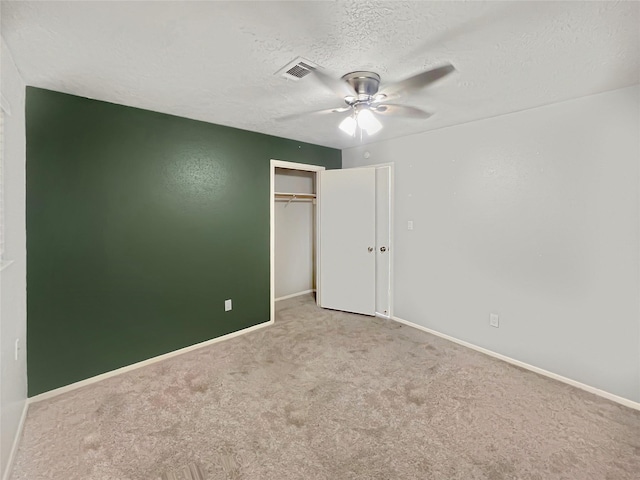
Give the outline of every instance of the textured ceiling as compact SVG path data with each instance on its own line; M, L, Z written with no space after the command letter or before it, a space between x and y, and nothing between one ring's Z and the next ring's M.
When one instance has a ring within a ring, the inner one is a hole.
M369 2L2 2L2 34L26 83L30 85L339 148L449 126L635 84L640 77L640 2ZM430 88L398 101L436 112L429 120L385 119L385 129L371 138L351 139L337 129L341 115L311 116L284 122L274 120L280 116L343 105L341 100L310 77L294 82L273 74L297 56L305 57L339 76L354 70L369 69L381 74L383 85L450 61L459 71Z

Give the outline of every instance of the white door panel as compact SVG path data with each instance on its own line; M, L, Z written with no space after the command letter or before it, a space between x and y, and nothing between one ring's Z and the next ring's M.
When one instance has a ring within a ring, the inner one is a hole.
M371 168L332 170L319 172L318 191L318 223L319 227L318 256L319 275L318 290L318 303L321 307L369 315L374 315L376 307L376 254L375 250L376 230L376 170Z

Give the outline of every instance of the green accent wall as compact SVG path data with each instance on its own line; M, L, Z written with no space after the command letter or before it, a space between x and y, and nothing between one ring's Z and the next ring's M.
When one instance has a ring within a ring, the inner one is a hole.
M341 154L339 150L30 87L26 99L27 139L27 199L28 389L31 396L269 320L269 186L270 158L341 168ZM224 313L224 299L233 299L233 311Z

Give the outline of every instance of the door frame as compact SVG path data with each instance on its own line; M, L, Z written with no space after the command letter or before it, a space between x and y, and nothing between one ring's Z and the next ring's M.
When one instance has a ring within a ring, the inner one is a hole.
M393 318L394 312L394 261L395 249L394 226L394 204L395 200L394 189L394 173L395 166L393 162L389 162L385 163L362 166L373 168L390 167L389 176L389 241L390 245L387 247L389 251L389 311L387 316L376 311L376 316L379 317L389 319ZM376 245L376 254L378 254L377 250L380 246Z
M277 168L306 171L315 173L316 196L317 192L318 177L317 173L326 169L322 166L270 159L270 197L269 201L270 209L270 316L269 323L275 322L275 194L275 173ZM314 226L317 234L318 228L316 215L314 218ZM318 283L318 270L316 265L316 286Z

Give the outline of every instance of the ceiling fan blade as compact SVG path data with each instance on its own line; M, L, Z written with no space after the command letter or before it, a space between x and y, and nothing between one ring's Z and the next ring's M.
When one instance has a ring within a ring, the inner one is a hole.
M383 88L380 93L386 95L387 98L394 98L403 94L418 90L426 87L456 70L451 64L448 64L434 69L423 72L400 81Z
M275 121L286 121L302 117L307 116L323 115L333 113L342 113L352 109L350 107L342 107L338 108L333 108L307 112L297 113L276 118Z
M349 96L357 96L357 94L353 88L346 82L340 79L331 76L327 74L320 70L317 69L312 71L312 75L319 80L322 84L341 98Z
M378 114L388 116L400 116L412 118L419 118L424 119L429 118L432 114L421 109L414 107L402 105L388 104L383 104L371 109Z
M441 51L443 47L447 48L451 42L462 42L468 45L472 45L475 39L486 34L487 30L493 31L504 28L506 24L517 30L532 22L532 18L547 12L538 5L532 5L529 14L522 14L524 5L513 2L471 2L466 5L463 15L455 12L460 12L456 5L441 4L444 9L442 18L448 18L449 13L455 20L445 28L435 32L428 29L424 30L425 38L413 48L409 49L390 66L390 71L398 65L414 62L416 58L428 58L427 52ZM514 15L517 11L518 15Z

